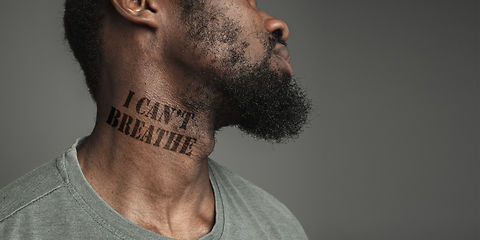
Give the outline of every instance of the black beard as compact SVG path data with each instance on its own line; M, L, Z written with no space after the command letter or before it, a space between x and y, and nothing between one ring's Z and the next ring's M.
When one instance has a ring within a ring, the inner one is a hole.
M308 121L308 116L311 110L311 102L306 96L305 92L295 80L290 81L288 74L284 73L281 74L274 70L270 70L266 59L254 69L250 69L247 74L228 79L215 79L215 87L217 91L222 97L216 99L222 102L217 102L213 105L219 106L216 110L217 127L228 125L237 125L241 130L254 137L266 140L273 143L280 143L284 142L288 139L296 139L301 132L303 127ZM228 122L224 122L226 118Z
M275 44L287 44L281 39L279 31L274 31L271 35L259 33L257 36L264 45L264 59L256 64L252 65L247 63L245 55L246 49L250 44L239 39L239 34L243 32L239 24L231 19L214 6L206 5L204 1L190 0L185 0L182 5L183 11L182 19L184 19L188 30L186 36L185 49L195 47L196 55L200 56L213 55L212 64L219 64L223 66L200 69L191 74L203 79L192 84L196 98L188 97L183 98L184 105L195 111L213 112L213 126L215 131L225 126L237 125L240 129L254 137L277 143L283 142L288 139L295 138L301 133L302 128L307 122L311 107L311 101L306 97L305 92L294 79L291 83L288 74L273 70L269 63L272 57ZM218 56L214 50L216 45L230 45L227 54Z

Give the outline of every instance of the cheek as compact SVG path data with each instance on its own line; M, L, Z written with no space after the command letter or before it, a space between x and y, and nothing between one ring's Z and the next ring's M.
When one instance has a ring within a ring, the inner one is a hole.
M229 68L225 70L237 69L240 67L253 66L262 61L270 55L266 52L269 35L265 32L261 19L254 9L243 6L238 7L216 5L218 6L207 6L201 11L194 11L184 18L185 28L184 35L181 39L181 49L184 59L189 61L189 64L195 64L199 67Z

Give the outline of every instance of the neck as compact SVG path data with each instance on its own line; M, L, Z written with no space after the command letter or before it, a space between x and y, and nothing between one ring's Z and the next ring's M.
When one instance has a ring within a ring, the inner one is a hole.
M146 87L114 92L118 95L105 96L99 104L95 129L87 139L78 149L79 163L86 178L95 190L108 204L125 217L143 227L172 238L193 239L203 236L210 231L214 223L214 199L208 173L208 155L213 151L214 143L213 127L205 123L209 123L209 114L194 112L165 97L170 95L149 92Z

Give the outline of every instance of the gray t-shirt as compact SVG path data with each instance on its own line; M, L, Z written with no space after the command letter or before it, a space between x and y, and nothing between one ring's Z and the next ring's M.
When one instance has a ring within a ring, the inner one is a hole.
M6 187L0 191L0 239L172 239L160 235L139 226L130 221L118 213L102 200L89 184L82 173L78 163L76 148L78 141L73 146L57 159L41 166ZM215 197L216 222L212 231L200 239L249 239L284 239L293 240L308 239L300 224L287 208L272 196L253 184L226 169L213 161L209 159L209 174Z

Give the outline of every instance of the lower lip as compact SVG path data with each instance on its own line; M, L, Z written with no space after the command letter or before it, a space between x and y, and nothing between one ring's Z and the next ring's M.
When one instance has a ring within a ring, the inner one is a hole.
M293 70L291 66L287 60L277 55L276 55L284 64L284 68L287 72L290 78L290 82L293 78Z

